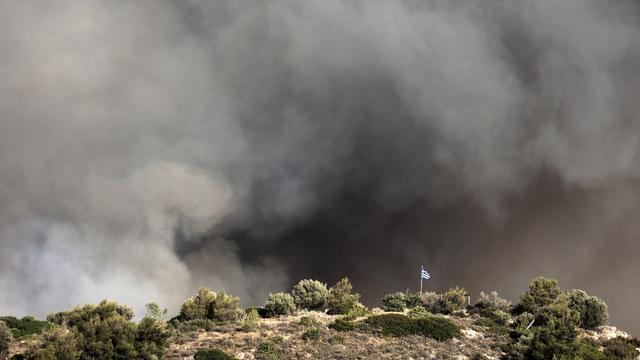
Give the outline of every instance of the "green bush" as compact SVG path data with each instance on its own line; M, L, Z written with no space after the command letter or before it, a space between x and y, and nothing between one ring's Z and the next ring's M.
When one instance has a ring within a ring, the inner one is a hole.
M150 302L145 305L146 312L144 317L159 321L164 321L166 318L168 311L166 308L161 308L158 304L154 302Z
M201 319L206 319L211 304L214 300L216 296L216 293L206 288L201 288L195 296L188 299L184 302L181 308L180 315L180 321L190 320Z
M314 327L318 326L318 322L313 318L308 316L302 316L299 321L299 325L303 327Z
M256 350L255 357L256 360L279 360L279 352L275 344L271 342L262 342Z
M330 290L327 299L327 305L328 313L334 315L339 315L346 314L355 310L358 308L360 295L356 293L352 293L352 285L346 276L333 286Z
M534 321L535 317L532 313L525 312L518 315L513 319L514 321L512 325L514 328L521 332L525 330L530 325L532 321Z
M259 324L260 318L257 311L258 310L252 309L247 314L243 322L242 329L242 331L247 332L253 332L258 330L259 328Z
M302 334L301 338L306 341L308 340L315 341L319 340L321 335L321 334L320 330L314 327L308 329Z
M512 305L510 301L505 299L501 298L496 291L493 291L489 293L480 292L480 295L474 307L474 308L479 310L488 309L497 309L503 311L509 311Z
M408 317L409 316L413 318L418 318L427 317L432 315L425 307L421 306L417 306L412 308L411 308L408 313Z
M407 306L407 301L408 299L406 294L401 292L394 292L396 293L387 294L383 297L382 302L382 309L386 311L397 312L402 312Z
M193 359L196 360L235 360L236 358L229 355L218 349L209 349L207 350L198 350L195 354Z
M237 323L243 318L244 314L243 310L240 307L240 299L234 296L228 295L223 290L214 295L207 307L207 318L218 322L227 323Z
M217 323L212 320L208 319L193 319L195 320L182 321L177 323L177 330L182 333L189 332L198 331L202 330L208 332L215 331L218 325Z
M270 294L268 298L265 303L264 308L267 315L271 317L274 316L285 315L289 315L295 312L296 309L293 297L289 294L285 293L277 293L275 294Z
M445 341L454 338L460 334L460 329L453 321L440 317L429 317L425 318L420 318L415 320L416 333L432 338L439 341Z
M13 340L13 336L12 333L7 325L2 321L0 321L0 357L1 359L3 355L7 353L11 344Z
M579 341L578 346L577 353L575 358L582 360L603 360L607 359L604 353L598 349L598 347L583 341Z
M33 335L40 334L44 332L52 329L53 325L51 322L38 320L30 316L26 316L20 319L12 316L6 316L4 317L0 317L0 322L4 322L11 331L15 339L21 339L28 336Z
M410 294L412 293L407 293L406 296L406 304L405 304L407 308L412 309L419 306L423 306L422 300L421 299L421 295L418 293Z
M326 285L318 281L309 279L301 280L301 281L293 287L291 295L292 294L296 306L301 309L315 310L323 308L326 302L329 291Z
M568 292L570 308L578 313L580 317L580 327L587 329L594 329L607 323L608 317L608 311L606 303L602 300L594 296L590 296L582 290L575 289Z
M165 324L150 318L145 318L138 324L132 322L133 311L129 308L113 302L104 301L97 305L87 305L76 308L70 311L53 314L48 317L49 320L60 325L64 325L69 330L69 334L61 334L54 332L45 335L45 340L40 347L32 349L27 356L33 358L47 358L51 353L62 352L70 352L69 359L75 359L72 354L76 351L82 354L82 359L127 359L148 358L153 356L161 357L168 344L169 333Z
M76 335L72 332L66 332L61 328L60 328L49 331L43 335L42 344L38 346L29 348L22 356L23 359L28 360L77 360L81 359L81 349Z
M440 303L441 307L441 312L446 314L450 314L456 311L461 310L465 308L466 304L467 293L465 289L459 287L455 287L450 289L442 295Z
M372 316L366 319L365 323L371 327L375 332L379 332L386 336L392 336L397 337L411 335L417 333L416 323L414 319L401 314L383 314Z
M333 322L328 325L330 329L342 332L345 331L352 331L356 328L355 324L351 321L339 318Z
M640 354L636 349L636 346L628 339L618 337L607 341L604 344L604 352L606 359L611 360L629 360L636 359Z
M537 277L530 282L528 289L521 297L521 308L523 312L525 311L535 314L539 313L539 309L550 305L557 301L562 293L556 280L543 277Z

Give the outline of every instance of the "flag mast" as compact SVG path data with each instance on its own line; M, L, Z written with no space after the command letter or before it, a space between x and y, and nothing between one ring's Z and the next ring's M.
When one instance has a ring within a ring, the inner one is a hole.
M421 267L420 284L420 295L422 295L423 283L423 275L424 269L422 265Z
M423 279L430 279L430 274L425 270L423 265L421 266L420 277L420 295L422 295L423 287Z

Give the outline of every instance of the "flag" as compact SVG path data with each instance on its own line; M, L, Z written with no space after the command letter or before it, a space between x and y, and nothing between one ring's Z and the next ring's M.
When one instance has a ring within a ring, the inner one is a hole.
M424 271L424 267L422 267L421 270L421 279L430 279L430 275L425 269Z

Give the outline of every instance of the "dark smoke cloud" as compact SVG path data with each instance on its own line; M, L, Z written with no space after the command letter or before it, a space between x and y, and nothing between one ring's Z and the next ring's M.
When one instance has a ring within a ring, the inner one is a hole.
M331 282L348 274L371 305L385 292L415 287L418 266L424 262L434 275L428 288L443 289L456 283L475 291L496 289L515 299L530 277L540 274L559 278L565 287L581 287L608 300L616 324L636 331L640 310L636 304L638 268L639 159L640 22L637 3L623 0L505 1L209 1L99 1L3 2L0 6L0 124L0 313L44 313L110 297L140 308L154 298L174 310L197 286L224 287L250 304L304 276Z

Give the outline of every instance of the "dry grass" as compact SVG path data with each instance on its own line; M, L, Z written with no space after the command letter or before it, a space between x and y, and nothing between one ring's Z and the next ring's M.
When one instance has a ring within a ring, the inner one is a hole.
M486 330L473 324L472 319L465 317L449 317L464 329L462 337L446 342L440 342L420 336L411 336L399 338L384 337L361 332L337 332L326 327L337 317L315 312L301 312L296 315L271 319L261 319L259 331L252 333L243 333L231 327L214 332L196 332L184 334L174 339L165 358L172 360L191 359L194 353L199 349L218 348L239 359L254 359L257 347L263 342L273 342L280 353L280 359L446 359L468 359L479 353L484 354L489 358L499 358L500 352L494 348L501 340L494 335L487 334ZM298 323L302 316L310 316L316 320L321 334L318 341L305 341L300 337L306 329Z

